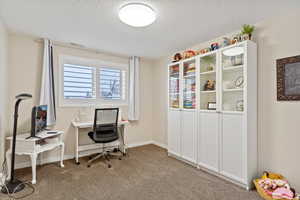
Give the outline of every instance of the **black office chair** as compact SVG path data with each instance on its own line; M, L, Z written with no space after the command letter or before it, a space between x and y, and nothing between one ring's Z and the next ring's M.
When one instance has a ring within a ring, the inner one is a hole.
M104 144L103 145L102 152L89 160L88 163L88 167L90 167L92 162L98 159L103 157L105 162L108 166L108 168L112 168L110 162L109 164L110 158L117 157L120 161L121 159L121 155L119 155L115 154L119 151L119 145L117 148L110 146L105 146L106 143L108 143L116 141L119 139L118 128L118 120L119 108L105 108L101 109L96 109L94 119L93 132L89 132L88 134L91 139L96 143Z

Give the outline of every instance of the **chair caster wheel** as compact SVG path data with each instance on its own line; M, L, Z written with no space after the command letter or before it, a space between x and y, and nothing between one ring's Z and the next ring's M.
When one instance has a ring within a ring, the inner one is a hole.
M119 160L122 160L122 158L119 158Z
M90 168L92 166L89 165L86 167Z
M80 165L80 162L76 162L76 165Z
M109 168L113 167L109 164L108 167Z

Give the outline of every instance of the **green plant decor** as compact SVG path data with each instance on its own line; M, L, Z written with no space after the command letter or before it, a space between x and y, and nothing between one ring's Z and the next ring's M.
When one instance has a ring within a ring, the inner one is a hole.
M252 34L255 28L255 26L244 24L242 27L242 29L241 34L245 34L249 35L249 39L251 39Z

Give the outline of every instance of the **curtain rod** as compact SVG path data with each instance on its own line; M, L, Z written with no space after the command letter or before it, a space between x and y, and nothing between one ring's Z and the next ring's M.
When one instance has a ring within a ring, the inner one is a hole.
M102 51L92 48L84 47L86 46L76 43L71 43L73 42L67 43L69 42L64 42L52 40L51 41L54 46L57 46L67 48L71 48L75 49L88 51L91 52L98 54L105 54L113 56L125 58L129 58L129 56L128 56L117 54ZM34 39L35 42L39 43L43 43L44 39L42 38L37 38L39 39Z

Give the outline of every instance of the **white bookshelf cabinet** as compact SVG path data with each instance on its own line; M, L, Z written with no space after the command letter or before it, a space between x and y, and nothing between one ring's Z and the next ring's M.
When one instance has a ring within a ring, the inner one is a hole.
M168 137L168 152L170 156L174 156L193 165L238 184L248 189L251 187L252 180L257 174L257 49L256 44L251 41L245 41L240 43L222 48L215 51L175 63L168 64L168 71L169 79L168 86L169 90ZM215 83L214 88L210 85L206 86L208 79L210 83ZM210 102L211 106L207 106Z

